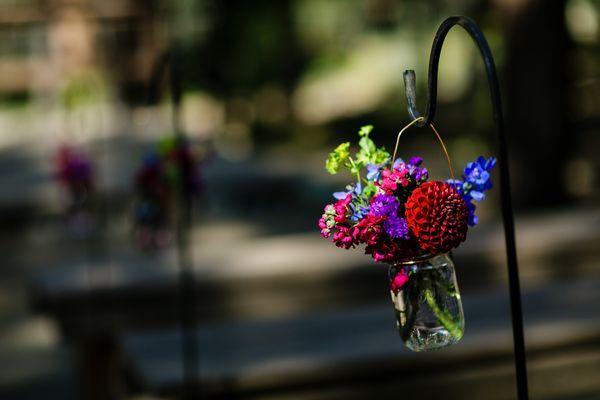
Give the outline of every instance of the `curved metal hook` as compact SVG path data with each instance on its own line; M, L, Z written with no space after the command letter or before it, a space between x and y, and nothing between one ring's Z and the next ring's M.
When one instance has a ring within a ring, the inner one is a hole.
M487 41L478 25L470 18L462 16L452 16L443 21L437 31L431 48L428 77L428 96L426 112L422 119L416 126L422 127L434 121L437 103L437 89L439 62L442 47L447 34L454 25L458 25L464 28L470 35L478 47L482 56L485 66L489 83L495 122L502 127L502 115L499 86L493 57ZM421 116L416 106L416 79L414 70L408 70L403 73L408 110L412 120Z
M437 102L438 65L443 43L448 31L455 25L459 25L465 29L476 43L483 59L488 79L493 110L493 117L497 130L497 139L500 175L500 191L505 240L513 332L513 338L518 400L528 400L528 390L522 310L514 228L514 221L510 188L507 142L504 127L500 92L494 60L488 44L482 32L476 23L469 18L462 16L452 16L443 21L435 35L430 55L428 78L428 99L425 117L416 122L417 126L423 126L429 124L434 120ZM415 72L411 70L403 72L409 116L414 120L420 117L416 104Z

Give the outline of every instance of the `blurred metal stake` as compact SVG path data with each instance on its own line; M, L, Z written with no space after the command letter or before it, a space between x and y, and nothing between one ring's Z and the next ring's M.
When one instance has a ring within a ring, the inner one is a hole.
M179 268L180 305L181 319L183 378L182 399L199 398L201 395L200 389L199 362L199 348L197 334L195 279L193 271L193 262L189 244L193 215L193 201L190 194L186 190L185 184L181 178L177 202L178 206L175 212L175 223L177 254ZM181 70L181 64L175 51L171 49L161 56L154 66L150 84L149 102L153 103L158 100L159 89L161 80L165 73L169 71L169 87L172 104L172 128L177 140L176 145L187 145L186 139L180 124L180 108L182 93ZM185 166L180 165L182 172Z

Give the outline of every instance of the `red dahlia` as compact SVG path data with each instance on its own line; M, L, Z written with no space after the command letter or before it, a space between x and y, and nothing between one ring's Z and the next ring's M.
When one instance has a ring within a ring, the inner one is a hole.
M406 211L405 215L407 223L411 231L417 239L421 249L432 254L444 253L456 247L466 239L468 215L467 205L458 192L449 184L437 180L424 183L413 191L405 204Z

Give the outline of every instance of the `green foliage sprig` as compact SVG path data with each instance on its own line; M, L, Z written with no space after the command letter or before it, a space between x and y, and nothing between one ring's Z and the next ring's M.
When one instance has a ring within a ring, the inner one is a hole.
M374 142L369 136L373 129L372 125L362 126L358 133L360 139L358 143L359 149L352 158L350 155L350 142L343 143L336 147L328 156L325 167L328 172L333 175L337 174L342 168L346 168L352 175L356 176L358 182L361 183L361 170L365 168L368 164L384 164L390 161L390 155L383 147L377 148Z

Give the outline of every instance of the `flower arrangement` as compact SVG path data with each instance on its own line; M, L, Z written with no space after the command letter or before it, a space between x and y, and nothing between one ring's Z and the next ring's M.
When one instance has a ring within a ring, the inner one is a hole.
M74 198L78 198L90 191L93 186L93 175L92 164L89 158L82 152L76 150L75 148L67 146L63 146L58 149L56 160L56 170L55 175L58 182L72 193Z
M69 228L75 233L79 235L84 235L90 233L94 224L92 214L92 206L95 188L94 187L94 172L91 159L83 152L71 146L63 145L58 150L55 159L55 166L54 177L63 190L63 194L62 198Z
M466 166L462 179L450 179L446 181L429 181L429 175L421 157L412 157L405 161L399 158L392 162L390 154L382 147L377 147L369 136L373 126L363 126L359 132L359 149L352 158L350 151L350 142L342 143L329 154L326 163L326 170L333 175L345 169L357 179L343 191L334 193L335 203L326 205L318 224L323 237L330 238L336 246L346 249L354 248L361 244L365 244L365 253L371 255L375 261L391 263L409 260L426 254L430 255L443 254L459 246L466 238L468 227L478 224L475 203L484 199L486 191L491 188L490 171L496 163L496 159L480 157Z
M428 172L421 157L412 157L405 161L390 155L385 148L376 146L369 136L373 126L362 127L359 132L358 151L351 157L349 142L342 143L329 154L325 167L332 175L346 169L356 180L340 192L332 193L337 202L326 205L318 224L323 237L330 238L336 246L346 249L364 245L365 252L376 261L390 264L389 285L400 335L405 344L414 351L425 351L449 346L460 340L464 331L464 316L452 259L449 252L465 241L468 228L478 223L475 203L485 199L485 192L492 188L490 173L497 159L480 157L466 166L461 179L455 179L450 164L450 160L442 140L434 127L430 125L438 137L446 154L452 177L445 181L430 181ZM411 123L399 133L398 140L402 133Z
M135 176L136 200L134 209L135 229L135 237L137 245L144 250L151 250L163 247L170 242L169 222L172 203L178 198L190 201L201 193L200 163L188 142L181 137L170 137L160 141L151 151L144 155L142 162Z

